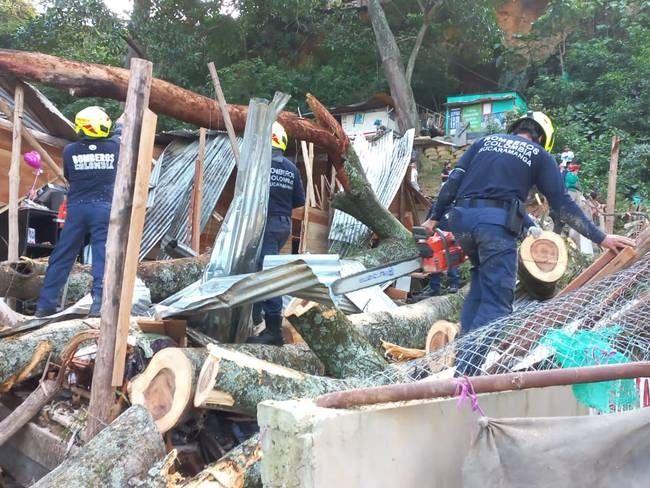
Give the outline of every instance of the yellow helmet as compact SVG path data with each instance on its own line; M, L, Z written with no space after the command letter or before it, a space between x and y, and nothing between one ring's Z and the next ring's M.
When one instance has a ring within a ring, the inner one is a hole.
M513 122L507 131L511 133L517 129L522 121L527 120L531 120L537 124L541 128L543 139L542 144L547 152L551 152L554 144L554 138L555 130L553 125L551 119L542 112L538 111L528 111L527 113Z
M274 122L272 128L272 147L278 148L283 151L285 151L288 143L288 138L285 130L283 126L278 122Z
M94 138L99 138L108 137L112 125L112 121L103 109L97 106L90 106L77 113L75 119L75 130L79 135L83 135Z

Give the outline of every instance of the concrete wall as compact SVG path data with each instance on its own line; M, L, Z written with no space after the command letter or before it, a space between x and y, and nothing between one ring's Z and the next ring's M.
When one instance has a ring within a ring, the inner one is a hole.
M458 408L456 398L385 405L354 410L338 410L317 408L309 401L265 402L258 407L258 419L261 428L263 449L262 476L265 487L336 488L426 487L453 488L462 487L461 472L464 456L477 431L478 414L471 411L468 405ZM569 386L480 395L479 402L488 417L501 417L575 416L588 414L586 408L578 405Z

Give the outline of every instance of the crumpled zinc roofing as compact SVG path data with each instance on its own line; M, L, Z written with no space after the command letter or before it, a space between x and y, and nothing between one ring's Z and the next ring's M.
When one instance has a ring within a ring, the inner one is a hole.
M400 138L395 138L393 132L388 132L377 140L370 143L363 137L354 138L353 146L366 173L367 178L382 205L388 207L393 200L403 180L410 161L415 130L410 129ZM369 233L369 229L353 217L336 209L330 229L329 240L347 243L356 243Z
M139 259L147 255L167 233L180 242L187 243L190 206L196 161L198 157L199 141L179 138L171 142L160 156L152 172L150 180L150 190ZM207 135L203 175L203 192L201 210L201 229L205 228L212 212L235 166L234 156L227 135L219 132L212 132ZM187 225L173 225L181 221Z

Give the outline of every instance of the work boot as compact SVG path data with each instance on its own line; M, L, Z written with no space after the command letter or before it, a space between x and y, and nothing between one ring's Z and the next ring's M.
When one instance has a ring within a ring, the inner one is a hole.
M252 336L247 339L247 343L258 344L263 344L280 346L284 345L284 341L281 329L282 317L267 317L265 319L266 328L257 336Z
M46 317L54 314L58 312L57 311L56 308L51 308L46 309L42 308L37 308L34 314L35 317L40 318Z
M92 318L96 318L100 317L101 307L101 302L99 302L93 301L88 314L88 317Z

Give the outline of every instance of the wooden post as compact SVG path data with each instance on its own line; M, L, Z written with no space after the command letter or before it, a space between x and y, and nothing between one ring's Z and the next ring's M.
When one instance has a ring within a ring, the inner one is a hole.
M19 240L18 217L19 196L20 188L20 168L21 146L22 122L24 93L22 84L20 82L16 84L14 99L15 109L13 115L12 148L9 175L9 214L8 243L8 261L13 262L18 261L19 255Z
M209 62L208 66L215 89L219 105L224 121L230 141L237 166L239 167L240 158L239 147L237 143L234 128L231 121L227 105L220 83L216 68L213 62Z
M143 126L143 117L148 106L152 77L152 63L138 58L132 59L125 110L125 118L108 233L107 244L104 286L98 347L92 382L86 438L90 439L111 421L111 411L115 400L112 379L120 300L124 277L126 255L136 175L136 167L139 150L140 137Z
M65 178L62 170L37 140L21 122L20 132L28 144L40 153L41 157L48 167L57 177L61 181L67 185L67 181ZM0 98L0 110L10 119L15 118L13 111L9 105ZM16 88L16 90L20 86L22 92L22 87L19 83Z
M203 169L205 157L206 137L206 128L200 128L199 133L199 151L195 166L195 174L192 199L192 211L191 234L191 247L200 255L200 238L201 230L200 226L202 201L203 179Z
M157 116L147 108L144 115L139 143L133 202L124 265L124 271L119 306L112 381L112 386L121 386L123 382L127 340L138 262L146 212L149 182L151 171Z
M610 166L608 180L607 204L606 213L609 214L606 218L605 223L605 232L610 235L613 232L614 224L614 219L616 192L617 174L619 154L620 144L620 140L619 136L613 136L612 140Z
M299 253L305 253L306 251L310 208L314 206L313 183L313 167L306 141L301 141L301 147L307 178L304 212L301 228L301 237L299 249ZM311 144L312 148L312 155L313 153L313 144Z

